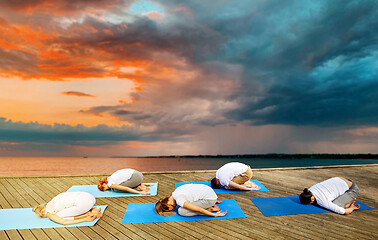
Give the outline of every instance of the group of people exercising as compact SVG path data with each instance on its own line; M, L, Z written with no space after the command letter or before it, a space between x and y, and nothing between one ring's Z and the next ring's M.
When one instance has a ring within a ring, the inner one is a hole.
M160 199L155 205L155 212L160 215L171 215L175 214L172 210L179 206L177 211L180 216L193 216L202 214L215 217L227 215L227 211L221 211L216 204L221 202L217 196L213 189L224 187L229 190L236 189L248 191L253 190L258 190L261 188L250 181L253 174L250 166L236 162L232 162L224 165L216 171L216 175L211 181L211 187L203 184L188 184L182 185L175 189L170 196ZM57 223L66 225L89 221L102 216L101 209L94 208L95 200L94 196L86 192L64 192L53 198L50 202L36 206L32 209L38 217L47 217ZM316 184L308 189L306 187L299 196L299 198L302 204L315 204L340 214L349 214L360 207L355 201L359 193L357 185L349 179L339 177L335 177ZM143 174L137 170L131 169L122 169L113 173L111 176L100 179L97 185L99 190L103 191L110 190L148 195L151 185L143 183Z

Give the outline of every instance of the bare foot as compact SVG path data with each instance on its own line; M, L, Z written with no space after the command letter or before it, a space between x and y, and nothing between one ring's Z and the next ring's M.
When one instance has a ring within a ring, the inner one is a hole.
M99 218L103 216L103 213L102 212L98 212L96 216L94 217Z
M102 217L103 213L102 215L101 208L92 208L90 212L91 212L90 215L94 216L96 218Z
M345 208L348 208L354 205L356 200L356 197L354 200L345 206Z

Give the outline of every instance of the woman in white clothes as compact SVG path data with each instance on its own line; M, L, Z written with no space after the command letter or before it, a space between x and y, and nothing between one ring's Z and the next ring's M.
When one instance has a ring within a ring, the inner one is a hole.
M128 192L147 195L151 193L147 192L151 189L147 186L152 186L152 184L142 184L143 178L143 174L137 170L131 169L122 169L113 173L111 176L103 178L99 180L98 185L99 190L104 191L111 189L120 192Z
M250 181L253 174L251 168L247 165L242 163L236 162L231 162L224 165L216 171L216 177L211 180L211 188L217 189L222 186L226 189L232 190L233 189L246 190L244 191L258 190L261 188Z
M171 215L175 214L171 212L178 204L179 206L178 211L179 215L184 216L193 216L202 214L215 217L222 216L226 215L227 211L223 212L216 204L221 202L217 197L213 189L206 185L202 184L186 184L179 187L173 192L171 196L165 198L158 201L155 205L155 212L160 215Z
M102 216L101 209L99 208L93 208L96 201L94 196L86 192L65 192L60 194L53 198L50 202L43 204L37 206L32 209L38 217L46 217L55 222L61 224L65 225L74 224L87 221L91 221Z
M309 189L305 188L299 197L302 204L317 204L320 206L340 214L349 214L356 210L360 208L360 204L355 204L355 201L359 193L359 188L355 183L350 180L346 179L342 177L335 177L316 184Z

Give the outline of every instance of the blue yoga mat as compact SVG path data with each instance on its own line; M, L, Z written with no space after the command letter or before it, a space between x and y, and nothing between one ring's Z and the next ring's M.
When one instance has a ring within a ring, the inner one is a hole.
M242 190L228 190L222 187L218 189L213 189L216 194L235 193L252 192L256 192L269 191L268 189L257 180L254 179L249 181L253 182L260 187L262 188L259 190L246 191ZM210 186L211 186L210 181L205 181L207 182L179 182L175 183L175 188L185 184L204 184Z
M45 228L50 228L71 227L94 226L100 218L97 218L91 222L85 222L74 224L68 225L64 225L56 223L47 218L38 218L32 210L32 208L15 208L11 209L0 209L0 230L28 229ZM107 205L103 205L99 206L95 206L95 208L101 208L101 212L105 212L104 211Z
M270 216L290 215L301 214L321 213L332 212L317 205L307 205L301 204L298 196L288 196L286 197L259 198L251 198L251 200L265 216L269 217ZM356 200L356 203L360 204L360 210L370 210L374 208L372 208Z
M150 183L155 185L151 186L149 186L150 188L150 195L143 195L134 193L124 192L117 192L112 190L108 190L103 192L98 189L97 185L77 185L73 186L66 191L69 192L87 192L91 194L95 197L97 198L114 197L121 197L142 196L156 196L157 194L158 183L154 183Z
M125 214L121 223L123 224L138 223L147 223L170 222L182 222L191 221L214 220L228 219L241 218L246 218L246 216L241 209L234 199L228 199L226 200L222 200L222 203L217 204L222 211L228 211L226 215L222 217L212 217L204 215L195 216L187 217L180 216L177 211L175 215L167 215L167 217L162 216L155 213L155 203L147 203L133 204L129 204L126 210Z

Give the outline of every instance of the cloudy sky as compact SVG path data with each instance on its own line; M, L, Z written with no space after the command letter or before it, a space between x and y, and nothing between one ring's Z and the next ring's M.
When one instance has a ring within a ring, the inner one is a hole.
M378 153L378 18L378 1L369 0L353 1L308 1L254 0L182 1L166 0L148 1L114 0L45 0L15 1L0 0L0 156L134 156L157 155L275 153Z

